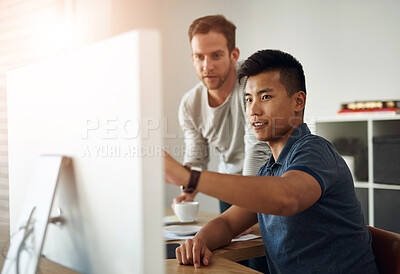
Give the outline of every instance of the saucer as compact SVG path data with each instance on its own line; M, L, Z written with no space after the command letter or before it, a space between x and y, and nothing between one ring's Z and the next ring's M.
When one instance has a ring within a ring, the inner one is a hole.
M184 236L193 235L197 233L201 228L201 226L189 225L174 225L170 226L164 227L164 231L168 233L171 233L180 236Z
M197 219L195 219L192 221L185 222L181 222L177 216L175 215L169 215L171 216L167 216L163 217L163 223L164 225L168 225L184 223L186 224L187 223L193 223L197 222Z

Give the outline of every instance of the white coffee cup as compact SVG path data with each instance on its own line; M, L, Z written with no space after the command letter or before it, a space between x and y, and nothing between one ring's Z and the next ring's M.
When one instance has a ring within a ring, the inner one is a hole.
M181 222L191 222L195 221L199 210L199 203L197 202L184 202L182 203L175 203L174 206L174 211L176 215Z

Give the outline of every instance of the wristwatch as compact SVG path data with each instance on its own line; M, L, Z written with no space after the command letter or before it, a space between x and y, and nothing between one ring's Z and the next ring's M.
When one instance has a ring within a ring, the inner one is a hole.
M193 166L194 167L184 166L186 169L190 170L191 174L190 175L190 179L188 184L187 187L181 186L182 191L186 193L193 193L195 190L197 186L200 177L201 171L202 173L202 168Z

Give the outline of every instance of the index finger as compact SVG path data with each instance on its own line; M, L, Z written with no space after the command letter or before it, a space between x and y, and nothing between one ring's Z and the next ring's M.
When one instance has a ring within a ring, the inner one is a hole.
M196 268L199 268L201 264L202 249L201 245L197 242L195 242L193 246L193 263Z

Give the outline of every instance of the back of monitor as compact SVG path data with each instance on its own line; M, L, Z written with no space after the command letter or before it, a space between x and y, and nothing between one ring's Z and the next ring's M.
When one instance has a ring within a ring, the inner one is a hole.
M164 211L163 194L164 190L163 177L161 125L161 74L160 37L156 31L143 30L129 32L67 54L14 70L8 73L7 83L8 101L10 208L11 234L15 229L23 202L29 194L27 188L37 159L43 154L65 155L72 159L72 165L61 173L51 214L60 214L65 220L65 224L49 225L45 241L43 254L50 259L78 271L86 273L164 273L164 250L162 234L162 218Z

